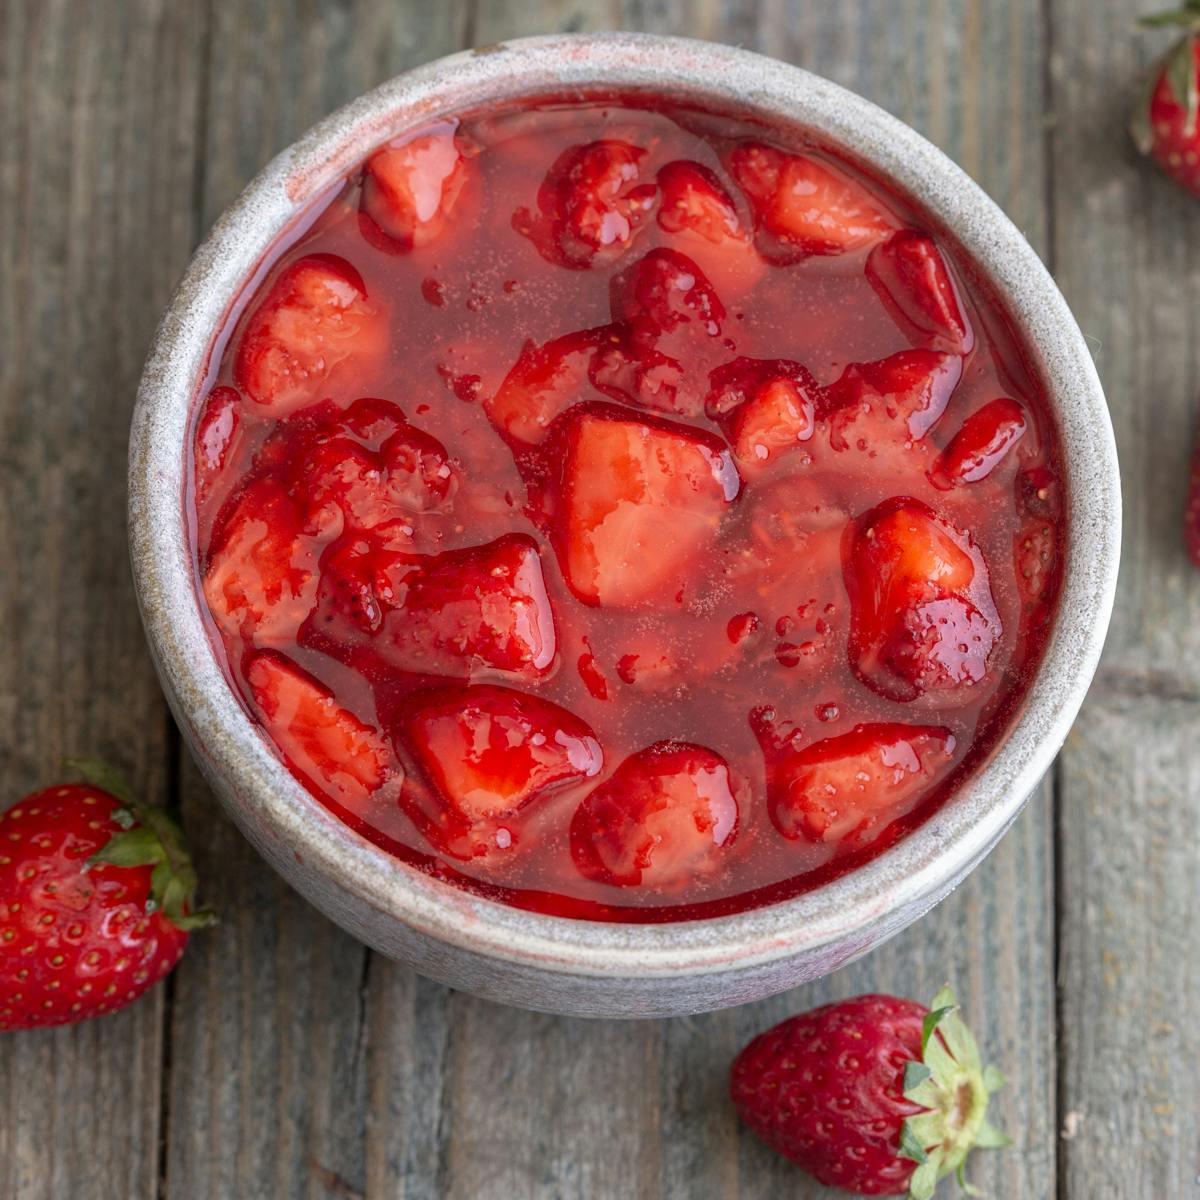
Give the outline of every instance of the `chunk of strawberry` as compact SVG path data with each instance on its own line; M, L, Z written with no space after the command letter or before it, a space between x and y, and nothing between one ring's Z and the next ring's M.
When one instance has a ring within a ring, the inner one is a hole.
M696 417L702 409L703 398L696 383L685 371L681 362L659 349L660 332L647 321L610 325L591 361L588 378L595 389L610 398L671 415Z
M210 548L203 586L209 609L222 631L260 645L292 640L313 607L318 581L317 566L318 542L303 534L295 505L279 483L267 477L252 482L222 518Z
M656 176L661 195L657 218L660 228L671 235L673 242L701 267L704 272L731 295L740 295L749 289L763 273L764 264L754 247L751 232L745 227L731 198L714 172L697 162L677 160L661 168Z
M988 403L968 417L943 451L929 473L929 479L936 487L945 490L984 479L992 473L1026 431L1025 413L1020 404L1010 398L999 398Z
M912 350L899 352L877 362L849 364L839 379L827 389L825 400L833 415L831 423L831 441L835 450L848 449L864 436L868 426L891 428L894 436L906 441L923 438L943 414L962 376L963 364L959 356L935 351Z
M305 511L307 528L338 533L342 524L356 530L369 530L443 506L457 478L445 449L438 440L408 423L401 408L383 399L361 398L342 411L326 404L296 414L280 424L265 447L259 463L287 476L293 496Z
M450 124L430 132L388 143L369 158L364 169L360 205L364 229L373 244L397 254L422 247L438 239L456 210L468 173L467 161Z
M849 732L796 749L790 745L768 754L768 805L772 823L784 838L855 847L872 842L888 823L905 814L947 770L953 759L956 742L949 730L938 727L883 723L858 725Z
M640 181L640 165L646 150L619 139L603 139L565 150L551 167L538 192L539 222L523 209L514 214L514 227L530 236L542 256L560 265L579 269L616 260L626 249L653 208L658 188Z
M194 481L197 505L203 505L219 488L226 468L236 455L241 431L241 400L236 390L227 386L218 386L212 390L206 399L197 422L194 446Z
M570 827L570 846L575 865L585 877L613 886L640 886L670 890L718 871L738 831L739 804L746 799L746 788L721 757L710 750L686 743L662 742L627 758L608 781L596 788L578 807Z
M730 422L735 456L745 465L763 466L811 438L814 430L814 412L812 399L799 389L793 380L779 379L763 385L747 405L734 413Z
M386 348L387 331L379 309L369 301L361 275L346 261L331 255L320 254L303 257L285 269L250 316L241 337L234 364L235 381L243 393L277 418L324 398L341 385L348 385L380 360Z
M602 330L583 330L557 338L540 346L527 341L516 362L495 394L484 401L485 411L495 427L508 441L531 446L541 441L555 418L566 408L583 398L587 387L589 367L606 333Z
M757 360L741 357L712 372L706 409L713 418L722 422L730 437L739 462L752 467L763 466L811 438L814 433L817 386L809 372L798 363L787 360Z
M741 483L728 451L699 431L651 419L635 419L623 411L595 406L575 413L566 431L567 443L558 509L557 542L565 576L574 593L587 604L626 607L644 602L670 603L680 587L688 562L713 540L723 516L738 494Z
M356 644L380 631L385 614L395 606L396 598L392 588L392 579L398 559L404 562L420 562L419 556L399 554L383 546L373 537L350 534L335 541L325 550L320 563L320 580L313 624L318 635L340 646Z
M612 314L615 321L642 322L646 341L687 326L691 333L713 338L720 335L727 312L710 282L694 261L678 251L657 247L612 280L611 289Z
M1036 465L1022 470L1018 473L1016 483L1016 498L1018 510L1025 516L1048 518L1056 516L1061 504L1061 484L1054 470L1045 465Z
M901 497L883 503L860 518L851 536L845 574L852 615L849 643L850 665L861 680L879 694L893 700L910 701L933 691L947 704L986 678L988 658L1001 633L983 556L967 536L920 501Z
M1014 552L1018 590L1023 604L1028 607L1035 606L1046 597L1047 590L1053 579L1057 563L1057 540L1053 523L1047 519L1035 518L1027 522L1014 538Z
M696 264L677 251L659 248L650 252L611 281L611 310L615 321L592 361L590 377L594 387L610 397L676 415L695 416L701 411L703 367L714 355L726 353L725 341L719 340L726 311L712 286Z
M331 691L283 655L269 651L256 654L245 673L258 716L292 771L311 787L359 815L369 797L381 788L391 771L392 755L386 737L338 703Z
M866 275L890 314L902 331L917 345L958 355L968 354L974 343L973 331L948 268L933 239L913 230L902 230L872 250L867 262Z
M760 143L745 143L733 149L729 162L731 172L753 207L760 230L768 236L759 249L769 258L786 262L814 255L832 255L854 250L887 236L896 226L869 191L833 164L807 156L789 154Z
M536 544L527 535L509 534L485 545L420 559L396 557L386 572L387 606L377 649L395 666L406 671L468 678L481 668L523 678L536 678L548 671L556 652L555 626Z
M412 698L400 725L411 754L437 792L456 813L471 822L510 816L552 787L596 775L604 764L601 749L590 727L566 710L545 700L503 687L479 685L439 689Z

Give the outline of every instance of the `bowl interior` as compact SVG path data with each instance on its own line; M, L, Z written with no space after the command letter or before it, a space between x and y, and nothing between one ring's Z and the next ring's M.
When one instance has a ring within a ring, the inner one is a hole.
M139 391L131 439L130 537L139 601L160 674L185 733L226 801L319 874L338 879L367 905L435 938L491 957L591 975L684 974L755 964L854 940L893 913L919 914L979 860L1009 825L1061 746L1096 666L1114 594L1120 531L1119 485L1111 425L1090 355L1063 299L1036 255L1005 216L961 171L917 133L859 97L813 75L746 51L677 39L624 34L532 39L443 59L382 86L322 122L269 165L219 221L196 255L163 321ZM324 810L290 774L235 698L210 639L195 581L185 496L184 466L193 410L213 352L213 338L278 240L308 204L348 172L380 142L438 117L501 101L600 89L653 92L686 103L800 128L858 161L914 202L951 236L1002 305L1028 348L1059 429L1068 502L1064 579L1055 625L1022 707L989 761L931 818L891 849L845 876L787 901L725 917L651 925L572 921L508 907L429 878L360 838Z

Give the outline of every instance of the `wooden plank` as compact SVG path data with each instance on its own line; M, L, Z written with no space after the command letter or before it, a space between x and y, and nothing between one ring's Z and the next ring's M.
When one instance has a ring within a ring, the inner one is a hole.
M1200 893L1195 859L1200 830L1200 761L1196 753L1196 701L1112 690L1101 684L1070 739L1064 758L1062 967L1063 1173L1066 1196L1147 1200L1195 1193L1200 1122L1192 1073L1200 1052L1200 944L1195 919Z
M725 1070L741 1043L782 1016L828 999L870 989L928 997L948 976L956 980L983 1041L1013 1082L998 1104L998 1119L1014 1132L1023 1152L980 1160L975 1177L991 1195L1043 1198L1055 1179L1054 938L1050 788L1046 786L997 852L948 903L873 957L818 985L738 1010L683 1020L629 1024L575 1021L524 1013L458 995L438 1015L435 1050L423 1042L413 985L401 976L391 985L405 1007L399 1065L377 1039L386 1021L373 1022L371 1044L379 1079L402 1079L406 1095L437 1105L443 1144L431 1179L430 1114L410 1103L411 1136L389 1126L394 1152L379 1155L368 1194L464 1197L676 1196L815 1197L826 1194L740 1130L725 1098ZM994 10L980 2L909 6L900 20L890 0L836 6L630 4L624 9L567 2L532 4L510 0L481 7L474 35L480 44L555 29L644 28L740 42L812 68L868 95L933 137L979 178L1040 247L1046 235L1041 12L1033 0Z
M368 1113L366 1053L367 950L304 903L265 866L220 813L190 762L183 774L182 795L206 892L223 916L220 928L197 942L176 977L171 1036L166 1187L171 1200L230 1196L343 1197L363 1191ZM202 181L199 191L199 233L209 225L256 171L315 120L377 83L418 62L458 48L465 23L465 5L354 1L334 6L307 0L216 0L209 42Z
M154 0L76 4L63 0L15 0L0 6L0 519L0 621L9 635L0 664L0 764L5 790L0 806L57 776L65 753L102 754L126 771L142 796L162 801L167 788L167 714L144 647L128 574L124 527L126 430L148 340L190 249L195 124L204 11ZM163 990L124 1013L74 1029L0 1037L0 1196L22 1199L152 1197L157 1187Z
M1197 1054L1199 931L1195 922L1198 789L1196 650L1200 645L1194 614L1200 599L1200 577L1184 558L1179 525L1200 387L1200 326L1196 314L1200 275L1196 202L1135 156L1124 127L1144 70L1170 45L1171 36L1135 33L1127 3L1058 0L1053 10L1056 273L1093 348L1112 412L1124 477L1125 559L1101 677L1062 758L1061 854L1062 1193L1069 1197L1144 1198L1194 1194L1200 1161L1200 1097L1184 1076Z

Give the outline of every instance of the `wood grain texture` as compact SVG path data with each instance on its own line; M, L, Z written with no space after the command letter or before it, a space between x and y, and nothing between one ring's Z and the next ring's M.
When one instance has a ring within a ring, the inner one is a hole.
M369 953L293 894L261 861L223 817L191 764L183 773L182 800L207 894L224 920L214 937L198 939L176 977L170 1032L171 1061L168 1083L166 1193L172 1200L208 1198L343 1197L362 1193L366 1168L368 1112L366 985ZM456 3L254 3L217 0L207 38L205 140L196 204L202 232L266 162L315 121L359 93L427 58L459 48L466 11Z
M1196 856L1200 838L1197 740L1200 576L1185 559L1180 535L1188 455L1196 427L1200 381L1200 232L1195 201L1137 158L1125 130L1143 73L1170 44L1170 35L1132 34L1127 4L1056 0L1053 10L1056 273L1093 349L1112 412L1123 473L1125 550L1114 620L1098 682L1062 757L1061 853L1062 1193L1068 1196L1145 1200L1195 1194L1200 1173L1200 1097L1185 1076L1197 1059L1199 930Z
M1194 917L1200 902L1195 850L1200 840L1200 772L1195 751L1196 702L1140 696L1102 695L1092 698L1064 753L1063 820L1072 832L1063 838L1062 945L1063 1176L1066 1196L1144 1200L1194 1195L1200 1173L1200 1126L1193 1072L1200 1055L1200 942Z
M200 13L156 0L76 4L61 0L16 0L0 6L0 617L7 638L0 662L0 758L5 802L57 777L65 754L102 754L126 771L140 794L161 801L167 789L167 716L144 646L128 573L124 528L125 442L135 389L151 333L191 248ZM128 1012L78 1029L4 1036L0 1041L0 1196L27 1200L155 1196L159 1158L162 989Z

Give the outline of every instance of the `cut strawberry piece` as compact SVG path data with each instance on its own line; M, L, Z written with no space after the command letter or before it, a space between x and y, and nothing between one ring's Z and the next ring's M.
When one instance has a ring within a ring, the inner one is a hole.
M1017 583L1022 601L1026 606L1033 606L1045 599L1056 568L1057 554L1057 541L1053 524L1045 519L1035 519L1028 522L1015 537L1014 544Z
M893 629L882 654L889 674L911 686L916 695L965 689L984 680L987 675L987 660L999 636L999 626L994 614L985 615L966 596L952 595L912 603Z
M259 465L271 467L289 478L292 492L304 506L307 528L339 534L341 522L353 529L369 530L443 506L457 478L444 446L430 435L410 425L399 407L383 399L361 398L343 411L326 404L297 414L280 424L259 458Z
M445 127L410 139L393 141L378 151L367 161L364 170L360 207L366 229L373 243L392 252L403 252L422 247L437 239L454 213L468 173L467 163L451 126Z
M953 759L956 742L949 729L890 723L859 725L846 734L825 739L799 750L788 748L768 754L768 803L772 824L787 839L860 846L872 841L886 824L905 814L936 779L944 776Z
M843 450L852 447L864 434L866 426L890 426L902 440L922 439L943 414L962 376L963 365L960 356L925 350L910 350L897 353L876 362L851 364L826 392L826 403L833 412L831 439L834 449Z
M541 441L550 425L563 410L583 398L587 387L589 366L605 335L604 330L584 330L557 338L541 346L526 342L517 361L495 394L484 402L485 411L497 430L510 441L531 446Z
M768 257L780 261L791 261L813 255L833 255L860 248L889 234L896 227L866 188L832 165L807 156L792 155L759 143L746 143L735 148L729 162L731 172L753 206L760 229L772 239L760 248Z
M702 398L697 387L687 376L681 363L658 349L659 331L647 321L611 325L590 363L589 380L596 390L613 399L632 403L645 408L677 416L697 416L702 409Z
M556 642L554 622L537 547L528 536L512 534L482 546L416 560L397 557L387 572L387 604L392 608L384 616L379 649L393 665L407 671L466 678L481 667L520 677L538 677L546 672L554 659Z
M604 139L566 150L552 166L538 192L539 222L523 209L514 215L514 226L531 237L541 254L551 261L571 268L587 268L595 262L609 262L622 255L654 206L657 190L656 185L640 183L640 166L645 150L618 139Z
M194 450L194 474L197 504L202 504L211 497L219 485L222 475L235 456L241 425L240 398L235 388L220 386L213 389L207 398L197 423Z
M344 521L351 526L365 529L397 515L386 503L382 488L378 487L379 469L376 458L348 438L319 439L303 450L303 456L296 466L299 485L292 490L301 499L306 511L305 526L310 532L338 536Z
M849 647L851 667L865 684L888 699L908 701L935 690L946 704L986 677L988 658L1002 630L990 591L986 563L970 539L919 501L901 497L878 506L859 519L851 538L845 575L852 613Z
M669 163L659 170L657 179L662 195L657 217L660 227L670 233L692 235L697 242L718 245L730 240L747 243L750 237L741 227L736 208L717 177L710 169L698 163L680 160Z
M950 273L933 239L912 230L902 230L871 251L866 268L867 277L901 330L917 345L960 355L966 355L973 347L974 336Z
M329 798L360 814L366 800L382 787L391 770L392 753L385 737L339 704L328 689L281 654L266 651L255 656L245 674L261 721L294 773Z
M705 410L710 418L723 424L736 409L746 406L764 386L778 380L791 381L800 392L815 395L818 389L815 381L807 369L798 362L783 359L761 360L745 357L739 357L722 365L711 372Z
M1055 472L1046 465L1035 465L1020 471L1017 477L1016 488L1017 508L1023 515L1040 518L1050 518L1061 510L1061 484Z
M406 743L431 784L455 812L473 822L512 815L551 787L597 775L603 763L601 748L589 726L564 709L542 699L505 688L484 685L442 689L416 696L401 724Z
M812 399L798 388L793 380L778 379L764 385L748 404L734 413L730 422L735 454L739 461L747 465L762 466L811 438L814 430L814 411Z
M377 308L369 302L361 275L343 259L323 254L304 257L283 271L248 320L239 345L234 366L235 379L242 392L277 418L327 397L343 377L347 382L379 361L386 348L386 326Z
M715 173L699 163L680 160L668 164L659 170L657 178L661 196L657 217L660 228L672 235L672 240L729 294L741 295L763 274L764 264L754 247L751 234L743 225L735 205Z
M720 336L726 312L712 285L696 263L677 251L659 248L649 252L628 269L615 277L611 283L612 313L616 321L647 322L647 338L688 327L689 332L713 338Z
M398 555L380 546L375 539L350 535L333 543L321 557L319 593L313 623L319 634L340 645L351 644L380 631L385 615L395 604L391 580L398 559L405 561L420 561L416 555Z
M738 461L750 466L762 466L811 438L815 428L815 397L819 391L809 372L798 363L786 360L758 360L740 358L712 372L706 409L713 418L721 421L730 435Z
M715 354L726 354L725 342L718 340L727 313L711 284L693 261L676 251L660 248L649 253L611 281L611 308L615 323L593 361L590 375L593 385L608 396L672 414L694 416L701 412L703 364ZM691 374L682 364L696 364L700 369Z
M718 870L737 833L739 807L747 791L720 756L702 747L664 741L627 758L608 781L594 790L578 807L570 827L571 852L578 870L587 877L610 885L672 889Z
M239 635L259 645L292 640L313 606L318 583L317 568L318 542L302 533L296 507L281 486L269 477L251 483L222 522L213 541L204 580L204 592L210 611L223 632L231 636Z
M658 421L632 419L624 412L596 407L576 413L567 430L567 447L559 509L558 545L564 572L574 593L588 604L623 607L675 597L689 560L713 540L723 516L740 489L740 480L727 449L698 431Z
M1020 404L1008 398L1000 398L989 403L969 416L943 451L929 473L929 479L936 487L945 490L988 478L1026 431L1025 413Z

